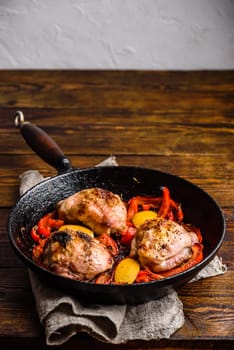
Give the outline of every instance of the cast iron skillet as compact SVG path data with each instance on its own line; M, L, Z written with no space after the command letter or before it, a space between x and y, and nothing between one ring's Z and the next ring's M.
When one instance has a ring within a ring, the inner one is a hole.
M16 112L16 121L25 140L34 151L47 162L58 170L58 175L48 179L28 190L18 201L12 209L9 215L8 224L9 237L16 253L29 268L37 272L45 283L49 284L70 294L74 294L88 302L107 304L137 304L158 298L168 293L173 289L189 281L203 268L209 263L216 254L223 242L225 231L225 220L219 205L204 190L186 180L176 176L151 169L127 166L109 167L98 167L82 169L73 169L69 161L57 145L43 130L32 124L24 122L22 112ZM94 284L87 282L80 282L57 275L39 266L32 261L30 255L32 244L29 233L30 230L44 214L53 210L57 202L82 189L94 187L100 187L122 195L124 201L135 195L148 194L157 196L161 195L161 186L167 186L171 193L172 198L181 204L185 215L184 222L196 225L201 229L204 239L204 258L202 262L188 270L177 275L160 280L147 283L127 285L114 285Z

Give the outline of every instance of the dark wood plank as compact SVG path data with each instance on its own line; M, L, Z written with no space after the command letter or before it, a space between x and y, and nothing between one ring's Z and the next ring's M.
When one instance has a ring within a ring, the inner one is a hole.
M205 154L199 156L192 154L188 154L185 156L178 156L174 155L140 156L128 156L116 155L116 159L120 165L146 167L165 172L182 177L194 183L202 188L206 191L223 207L232 205L234 196L234 166L233 157L226 154L220 154L218 157ZM0 161L1 165L0 172L0 192L2 193L1 206L12 206L18 198L19 176L25 171L32 169L40 171L44 177L52 176L57 174L54 168L48 165L37 156L32 156L27 154L23 155L0 155ZM79 168L92 167L111 155L111 153L100 156L69 156L69 157L74 168Z
M0 295L1 299L0 308L0 326L1 337L15 337L19 336L24 337L28 336L33 337L43 335L43 329L40 325L30 284L26 267L22 268L0 268L0 275L1 279L0 284Z
M89 137L87 137L86 128L82 129L77 125L77 129L74 124L71 129L62 131L58 128L53 126L53 133L48 128L48 133L52 136L58 145L62 145L63 152L68 155L73 155L77 153L82 155L115 154L126 155L133 154L137 151L137 155L152 155L173 154L184 155L188 153L195 153L198 157L204 154L215 154L224 153L226 149L226 144L230 145L228 154L232 157L233 151L233 134L229 127L217 127L215 131L212 127L203 128L205 127L183 126L176 124L165 127L162 134L162 125L158 124L157 128L146 124L143 126L131 126L126 125L115 127L92 128L89 132ZM13 130L10 136L8 132L2 131L2 138L0 142L1 150L3 147L4 139L8 141L8 154L29 153L28 146L26 146L23 140L19 143L19 133Z
M175 72L125 72L69 71L65 72L54 71L50 73L50 81L48 81L48 72L45 71L38 74L26 71L17 72L13 73L1 72L2 107L11 107L21 106L25 108L33 106L40 108L78 108L78 111L84 109L97 112L104 109L108 111L121 102L121 111L149 111L160 110L160 105L169 112L184 109L188 111L192 109L212 109L222 107L228 110L229 106L225 105L224 101L233 103L233 72ZM125 98L121 100L123 93ZM140 98L143 94L144 98Z
M50 113L50 117L45 117L43 111L40 110L40 116L36 113L27 115L26 111L23 110L25 118L39 126L52 136L59 145L63 145L63 150L66 155L82 154L124 154L122 155L133 154L148 155L175 154L184 155L188 153L194 153L198 156L205 154L217 154L228 153L232 157L234 148L233 143L234 138L233 133L233 119L225 116L223 110L219 113L223 116L215 120L211 123L211 117L199 116L199 114L184 116L180 114L162 116L151 112L151 114L142 113L130 116L123 114L120 117L117 110L117 115L111 117L106 115L80 116L69 112L62 114L54 110ZM6 139L8 143L8 154L32 153L14 126L14 120L15 108L7 118L8 124L11 120L10 126L1 129L2 137L0 140L0 149L4 149L3 144ZM55 115L57 122L54 122ZM226 149L228 143L230 147Z

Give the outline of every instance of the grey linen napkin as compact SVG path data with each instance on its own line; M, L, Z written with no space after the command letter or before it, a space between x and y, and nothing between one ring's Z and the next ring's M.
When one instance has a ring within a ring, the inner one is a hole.
M58 290L50 287L34 272L29 269L29 275L39 317L41 322L45 326L46 345L61 345L74 335L81 332L85 332L100 341L116 344L120 344L132 340L141 340L164 339L168 338L184 325L184 321L183 305L178 296L176 291L172 290L170 294L157 300L144 303L136 306L118 305L93 305L87 304L73 296L65 294ZM202 270L192 281L225 273L227 269L220 258L216 256L207 267ZM30 170L23 173L20 177L20 195L33 186L44 179L42 175L36 170ZM111 156L96 166L109 166L118 165L114 156Z

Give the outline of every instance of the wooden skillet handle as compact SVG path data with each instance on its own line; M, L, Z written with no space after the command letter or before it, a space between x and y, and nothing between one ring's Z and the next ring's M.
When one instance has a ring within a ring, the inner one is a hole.
M62 151L52 138L40 128L37 126L28 122L24 121L24 116L21 111L17 111L15 115L15 123L16 127L20 128L20 131L23 137L32 150L46 162L50 165L57 169L59 173L67 172L71 167L69 159L65 157Z

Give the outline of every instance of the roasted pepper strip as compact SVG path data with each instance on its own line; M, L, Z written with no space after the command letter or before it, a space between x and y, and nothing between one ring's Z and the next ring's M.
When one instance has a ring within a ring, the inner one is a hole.
M197 235L199 242L200 243L202 243L203 239L200 229L197 227L196 228L195 226L194 231Z
M44 237L49 237L51 233L51 229L57 229L64 224L64 221L62 220L58 220L53 218L54 212L47 214L39 220L38 225L38 234Z
M174 268L170 270L162 272L160 272L161 275L165 277L173 276L174 275L182 272L198 264L203 258L203 248L202 244L198 243L195 243L191 248L193 253L192 257L185 263L180 266Z
M39 243L39 242L41 238L37 231L37 226L34 226L31 230L31 236L34 241L38 243Z
M105 233L102 233L97 239L104 245L105 245L111 254L113 256L117 256L119 253L118 245L117 244L110 236Z
M163 191L162 203L161 207L160 207L158 212L158 216L162 218L166 218L170 209L170 205L171 201L169 189L167 187L163 187L162 191Z
M136 232L136 228L134 227L129 226L126 232L123 233L121 238L120 243L124 245L129 246L131 245L131 242L134 237Z
M33 248L33 260L37 262L41 261L40 260L40 258L43 252L44 246L47 240L45 239L40 239L39 244L36 244Z
M158 209L160 206L162 202L162 198L160 197L152 197L134 196L136 197L132 197L129 201L128 204L127 221L131 221L132 217L139 211L139 206L141 206L143 210L149 210L150 208L154 208Z
M148 269L146 267L144 270L140 270L136 278L135 282L138 283L148 282L161 279L164 278L164 277L159 274L154 273Z
M49 217L48 222L49 227L54 228L52 229L57 229L61 227L63 224L64 226L64 221L59 219L56 219Z
M53 218L54 212L50 212L52 213L47 214L39 220L38 225L33 226L30 233L32 238L35 243L32 254L33 258L36 262L40 257L43 251L44 246L52 231L57 229L64 224L64 220L58 220Z
M170 205L172 212L175 212L175 218L174 216L175 221L182 222L184 215L180 204L176 202L172 199L170 199Z

